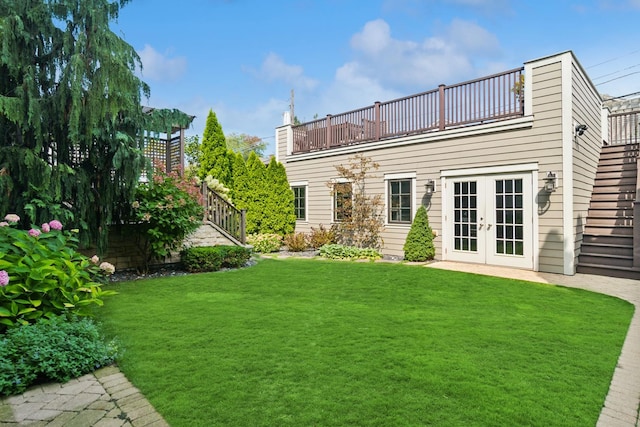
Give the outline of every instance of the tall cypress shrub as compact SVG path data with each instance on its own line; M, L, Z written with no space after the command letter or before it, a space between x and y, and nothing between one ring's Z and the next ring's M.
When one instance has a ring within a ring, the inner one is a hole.
M266 179L266 167L259 157L252 151L246 163L248 183L246 190L246 194L242 196L246 202L246 230L248 234L261 233L263 228L266 209L266 200L269 195L268 188L269 184Z
M289 185L285 169L283 165L276 161L275 157L272 157L266 171L267 192L267 196L265 200L265 207L263 223L261 229L261 233L274 233L283 236L283 237L294 232L296 219L294 208L294 195L292 190Z
M228 154L224 133L215 113L210 109L206 122L201 145L201 151L200 166L198 172L198 176L203 180L208 174L217 179L223 184L228 187L232 187L231 157Z
M433 242L433 232L429 224L427 212L425 206L420 206L416 214L410 230L408 234L403 248L404 252L404 259L408 261L417 262L432 260L435 256L435 248Z

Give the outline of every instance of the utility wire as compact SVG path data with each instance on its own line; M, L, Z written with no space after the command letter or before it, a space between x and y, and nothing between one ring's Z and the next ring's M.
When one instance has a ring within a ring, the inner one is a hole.
M639 63L616 71L599 76L594 78L593 80L596 80L613 75L619 73L619 72L628 70L640 66L640 63Z
M592 68L611 62L620 59L626 56L627 56L640 52L640 49L634 51L617 57L610 59L604 61L590 66L585 68L588 69Z
M610 82L613 81L626 77L637 74L640 74L640 71L635 71L637 72L634 72L608 80L607 81L596 84L596 86L599 86Z

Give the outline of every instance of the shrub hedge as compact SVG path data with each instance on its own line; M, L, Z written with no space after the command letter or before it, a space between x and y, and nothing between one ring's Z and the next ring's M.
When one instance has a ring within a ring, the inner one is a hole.
M251 256L251 249L239 246L204 246L202 247L193 247L186 249L181 252L181 260L186 270L193 273L202 272L218 271L222 268L239 268L245 265Z

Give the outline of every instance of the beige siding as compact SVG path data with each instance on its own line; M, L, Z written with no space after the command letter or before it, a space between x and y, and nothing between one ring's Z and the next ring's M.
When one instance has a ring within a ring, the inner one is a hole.
M562 73L560 60L546 65L533 68L533 75L526 77L533 88L532 112L533 120L511 130L495 130L485 134L469 132L455 138L447 137L447 132L436 132L417 138L398 138L378 147L363 145L356 148L380 164L375 177L368 180L367 188L370 193L385 194L384 175L394 173L415 173L417 193L414 202L418 204L423 203L428 209L430 225L440 236L442 232L442 200L443 190L440 186L441 172L454 169L501 166L537 162L539 173L534 205L539 225L540 269L544 271L563 272L562 188L549 195L542 190L544 183L543 179L547 171L555 171L562 181ZM327 183L337 176L335 165L346 164L355 151L355 147L349 152L336 150L318 153L315 157L302 155L286 157L286 137L278 137L280 160L286 165L289 182L308 181L308 222L298 222L296 230L305 232L320 224L329 225L331 221L331 195ZM401 255L409 225L387 225L383 234L385 254ZM437 190L430 200L425 197L424 187L427 179L436 179ZM437 251L436 258L442 258L442 237L436 237L435 242Z
M601 98L578 64L574 62L572 69L573 92L572 107L573 126L577 124L587 125L588 129L582 136L574 136L573 152L574 176L574 203L573 208L574 212L573 223L575 234L574 241L576 264L579 253L593 186L601 149L601 111L602 107Z

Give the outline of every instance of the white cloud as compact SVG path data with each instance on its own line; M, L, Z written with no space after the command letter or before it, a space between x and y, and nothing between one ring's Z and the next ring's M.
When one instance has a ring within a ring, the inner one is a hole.
M159 82L166 82L177 81L183 76L186 71L187 65L187 61L185 57L181 56L172 58L159 53L151 45L145 45L143 49L138 52L142 62L143 67L142 74L143 79L147 80L151 80Z
M269 81L281 81L301 89L311 90L318 85L318 81L304 75L304 71L302 67L297 65L290 65L284 62L281 57L274 53L269 53L263 62L259 71L257 74Z
M354 35L351 40L351 46L356 57L355 61L356 65L351 65L352 70L358 70L364 77L377 81L380 85L401 88L421 88L427 90L440 83L456 83L459 78L473 76L476 58L491 58L497 56L501 50L496 36L471 21L455 20L439 34L427 37L420 42L392 38L390 26L383 20L380 19L366 23L361 32Z

